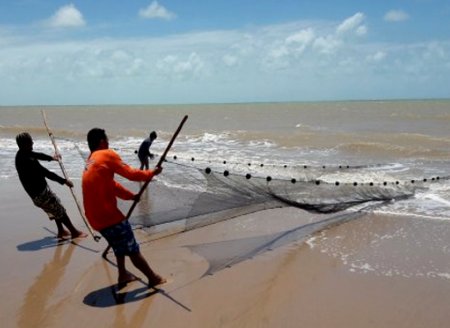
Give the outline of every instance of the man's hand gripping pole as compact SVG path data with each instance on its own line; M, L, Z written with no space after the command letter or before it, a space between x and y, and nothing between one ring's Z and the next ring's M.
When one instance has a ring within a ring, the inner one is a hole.
M188 118L188 115L185 115L171 139L164 152L161 156L156 166L156 168L160 168L172 146L174 142L182 128ZM139 201L141 196L147 187L150 182L151 182L152 178L148 180L147 180L141 188L136 197L126 216L126 221L130 218L133 211ZM109 244L102 254L102 257L105 258L110 248Z

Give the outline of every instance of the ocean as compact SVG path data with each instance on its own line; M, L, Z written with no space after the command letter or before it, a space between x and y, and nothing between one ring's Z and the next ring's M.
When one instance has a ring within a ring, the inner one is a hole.
M409 222L435 242L433 246L441 251L436 257L449 257L450 251L446 239L450 232L450 100L374 101L183 105L114 106L0 107L0 180L15 179L14 157L17 150L15 135L22 131L29 131L35 140L35 151L53 153L53 148L44 126L41 111L45 110L49 126L56 138L67 172L78 188L88 150L85 139L87 131L93 127L105 128L111 145L129 165L140 166L135 152L144 138L154 129L159 136L152 146L152 153L161 154L184 115L189 118L169 154L168 159L181 165L167 166L158 180L167 186L179 190L203 192L197 183L202 177L186 179L183 184L169 177L186 175L186 168L196 167L202 170L209 168L219 174L225 171L267 180L312 182L312 186L300 192L292 187L282 189L285 195L292 192L314 200L314 204L344 201L341 186L345 186L347 200L355 195L375 204L380 201L371 190L375 185L378 194L391 195L393 190L400 196L399 190L407 195L404 199L393 197L392 201L375 207L371 212L383 221L389 220L392 231L377 232L377 227L370 227L369 223L358 233L369 235L374 248L382 241L408 236ZM308 242L313 248L321 237L322 250L344 260L354 257L350 265L352 270L372 271L377 269L385 275L393 274L392 265L382 269L380 263L386 263L387 259L363 262L343 246L340 235L333 239L322 235L311 236ZM424 275L434 272L434 276L450 279L450 266L440 262L435 270L401 268L402 275ZM331 186L326 192L315 192L315 186L320 183ZM48 168L58 172L58 164L46 163ZM389 186L389 194L383 191Z

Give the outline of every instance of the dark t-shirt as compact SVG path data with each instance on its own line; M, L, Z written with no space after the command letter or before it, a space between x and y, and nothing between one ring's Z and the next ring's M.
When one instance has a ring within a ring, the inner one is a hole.
M151 145L152 145L153 140L149 139L151 138L146 138L141 144L138 151L138 156L141 161L145 160L147 157L151 155L150 150L149 150Z
M30 151L19 150L16 155L15 164L20 180L25 190L32 199L43 192L47 186L46 178L57 182L61 184L65 184L66 180L42 166L38 161L41 160L50 161L54 159L51 156L41 153Z

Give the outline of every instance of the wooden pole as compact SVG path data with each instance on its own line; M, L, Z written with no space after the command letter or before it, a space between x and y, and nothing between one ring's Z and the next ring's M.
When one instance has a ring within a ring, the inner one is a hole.
M49 136L52 142L53 146L55 150L55 154L58 160L58 162L64 177L67 180L69 180L68 176L62 161L61 156L56 143L54 136L49 127L47 123L45 111L43 110L41 111L43 118L44 124L47 130ZM85 224L94 240L97 242L101 239L101 237L97 235L95 235L87 220L85 216L82 208L74 192L73 187L69 187L70 190L74 200L76 204L80 214Z
M174 142L182 128L188 118L188 115L185 115L171 139L164 152L161 156L156 166L156 168L162 167L162 164L164 161ZM133 211L140 199L140 198L145 190L152 179L148 179L143 185L138 193L138 197L137 198L133 203L128 212L126 216L126 221L130 218ZM103 258L105 258L106 260L106 256L110 248L109 244L102 254Z

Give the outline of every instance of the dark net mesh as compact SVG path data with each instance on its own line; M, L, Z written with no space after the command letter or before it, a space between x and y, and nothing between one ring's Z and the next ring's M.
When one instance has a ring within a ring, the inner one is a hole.
M230 163L211 164L194 161L182 161L178 159L164 162L164 172L152 182L131 217L131 222L151 232L155 237L189 230L250 213L267 209L291 206L318 213L335 213L359 204L375 201L386 201L411 197L418 188L423 188L423 183L407 181L399 181L378 172L371 167L368 172L361 172L369 167L344 167L326 168L320 167L259 165ZM125 213L129 207L128 203L121 205ZM359 181L352 181L356 177Z
M279 208L304 210L303 217L310 215L308 221L300 220L297 225L288 227L278 220L279 232L208 243L190 244L186 246L207 260L209 265L204 274L211 274L267 251L294 242L302 241L318 231L362 217L368 213L393 201L413 197L417 191L427 188L433 183L449 179L445 177L411 179L411 173L391 165L336 166L332 167L299 165L239 163L213 160L199 161L192 158L182 160L175 157L164 163L164 172L151 183L138 204L130 220L136 227L148 232L145 242L227 220L263 210ZM129 188L137 190L136 183L120 180ZM121 202L121 209L126 213L130 207L130 202ZM262 215L252 216L252 220L259 220ZM273 213L275 220L283 219Z

